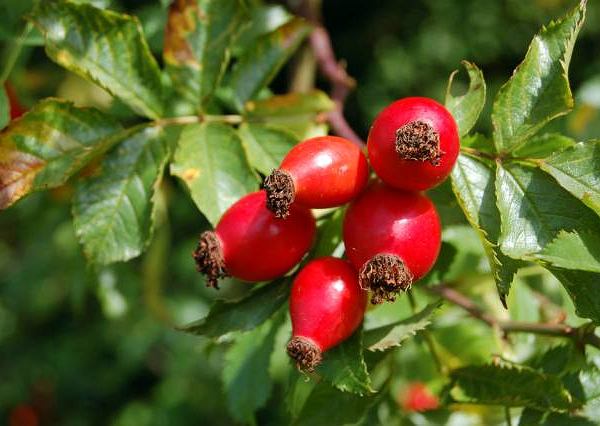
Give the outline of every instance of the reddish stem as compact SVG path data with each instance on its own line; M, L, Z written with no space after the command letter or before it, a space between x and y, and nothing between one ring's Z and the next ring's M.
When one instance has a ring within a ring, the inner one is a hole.
M327 117L332 129L334 133L351 141L363 148L365 144L348 123L343 113L344 104L348 95L356 86L356 81L347 73L343 64L336 59L329 33L321 23L320 14L311 2L306 0L302 2L298 12L315 26L309 38L311 47L315 56L320 71L323 76L328 79L331 84L331 97L335 104L335 109L329 112Z

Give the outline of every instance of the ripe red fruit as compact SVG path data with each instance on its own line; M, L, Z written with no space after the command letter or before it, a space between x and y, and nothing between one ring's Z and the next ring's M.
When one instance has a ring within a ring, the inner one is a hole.
M345 216L343 233L346 255L359 271L359 283L363 289L372 291L371 303L376 304L386 300L393 301L398 293L408 289L412 283L425 275L435 263L441 244L441 227L439 217L433 204L424 194L396 190L380 182L376 182L368 187L349 207Z
M357 328L363 320L367 297L366 293L359 286L356 272L349 262L331 257L322 257L309 262L300 272L295 279L292 287L289 306L293 329L293 335L287 347L288 355L295 360L298 368L307 371L313 371L322 359L322 353L349 337Z
M375 120L370 131L367 144L370 163L378 176L386 183L396 188L417 191L429 189L441 183L450 173L456 161L460 149L458 132L456 122L446 108L431 99L419 97L411 97L399 100L391 104L382 111Z
M284 274L300 261L311 245L314 238L316 227L314 218L309 210L300 206L292 206L289 216L286 220L276 219L266 207L266 195L264 191L257 191L243 197L227 210L217 225L215 231L207 231L201 234L199 244L193 254L198 270L206 275L208 285L218 289L218 279L227 276L232 276L239 279L253 282L273 279Z
M309 139L297 145L289 151L281 163L280 168L275 170L265 180L264 186L267 192L267 207L278 217L286 217L290 205L295 202L310 208L323 208L339 206L346 203L356 196L366 185L368 177L368 164L365 156L359 148L347 139L331 136L323 136Z
M39 420L38 415L32 406L27 404L21 404L14 407L11 411L9 415L9 426L36 426L39 424Z
M437 397L431 393L425 385L421 383L416 382L409 385L407 389L399 395L399 401L404 410L408 412L420 412L434 410L439 407L439 402Z

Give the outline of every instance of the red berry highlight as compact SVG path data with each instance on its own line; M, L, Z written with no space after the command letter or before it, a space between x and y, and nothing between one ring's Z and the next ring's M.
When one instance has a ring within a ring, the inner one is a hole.
M344 138L331 136L310 138L292 148L283 160L279 168L265 179L264 187L267 192L267 207L278 217L287 217L289 206L294 202L310 208L325 208L343 205L355 197L365 187L368 177L368 165L365 155L356 145Z
M367 144L370 163L377 175L386 183L396 188L415 191L420 191L432 188L441 183L450 173L456 161L460 149L457 125L451 114L445 107L431 99L420 97L410 97L396 101L384 109L376 118L371 128Z
M400 292L409 289L412 283L427 274L436 261L441 245L441 226L437 212L432 202L424 194L397 190L379 182L370 185L348 208L344 221L343 235L347 257L359 271L359 282L361 287L372 292L371 303L376 304L386 301L393 301Z
M266 207L266 195L264 191L258 191L247 195L231 206L222 217L214 231L207 231L201 234L199 244L193 254L198 271L207 275L207 285L218 289L218 279L229 275L242 280L253 282L269 280L284 274L300 261L312 244L316 228L315 221L309 209L299 206L292 206L286 220L276 219Z
M300 272L295 279L292 287L290 299L290 312L294 334L287 347L288 355L295 360L298 368L304 371L313 371L322 359L322 353L346 339L357 329L363 320L367 298L367 293L360 288L355 270L347 261L331 257L322 257L309 262Z
M422 383L416 382L409 385L407 389L400 393L398 400L403 409L407 412L423 412L437 409L439 406L439 402L437 397L429 391L429 389Z

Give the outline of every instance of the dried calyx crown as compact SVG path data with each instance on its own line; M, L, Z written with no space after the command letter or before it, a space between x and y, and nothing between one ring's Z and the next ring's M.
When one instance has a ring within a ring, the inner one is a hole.
M296 363L297 368L305 372L313 372L320 363L322 359L322 353L315 343L310 340L303 337L295 336L290 341L287 346L287 353Z
M295 198L295 190L293 180L291 176L287 171L276 169L270 175L266 177L263 186L267 195L267 208L278 218L286 218L289 214L290 205L292 204Z
M428 161L435 166L439 165L441 157L443 153L440 148L440 140L439 135L431 125L423 121L415 120L404 125L396 130L395 149L398 155L405 160Z
M379 304L385 301L394 301L396 297L401 291L405 291L409 289L413 280L413 275L403 262L398 256L389 254L378 254L365 263L359 271L359 283L362 289L371 291L371 304Z
M205 275L207 280L207 286L218 289L218 279L228 276L226 269L220 242L216 234L212 231L205 231L200 236L198 244L193 253L193 257L195 261L197 270Z

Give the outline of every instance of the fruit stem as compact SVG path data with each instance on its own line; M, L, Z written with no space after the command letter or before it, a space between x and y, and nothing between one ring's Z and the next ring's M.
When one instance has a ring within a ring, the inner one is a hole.
M431 125L423 121L416 120L407 123L396 130L395 149L398 155L405 160L423 161L428 161L435 166L439 165L441 156L443 153L440 149L440 143L439 134L435 131Z
M207 282L207 286L218 289L218 279L228 276L225 265L221 245L217 236L214 231L205 231L200 236L198 245L193 253L193 257L196 263L196 267L198 271L206 275Z

